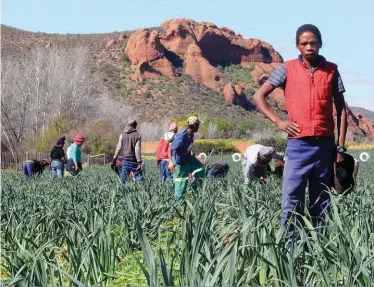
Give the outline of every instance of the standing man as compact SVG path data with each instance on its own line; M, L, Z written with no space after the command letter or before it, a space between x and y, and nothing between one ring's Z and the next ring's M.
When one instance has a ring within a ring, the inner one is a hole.
M188 127L181 132L177 134L174 140L171 145L172 160L169 164L170 170L174 173L175 191L175 199L179 204L183 202L187 188L189 177L189 172L195 177L195 181L193 183L193 188L199 180L204 177L205 171L205 167L196 157L191 154L192 145L194 140L194 134L198 131L200 124L200 120L196 116L188 117L187 123Z
M269 164L272 159L276 159L283 160L284 155L282 153L276 152L274 148L265 146L259 144L255 144L249 146L245 151L243 159L242 164L244 179L244 183L247 184L251 181L258 180L265 182L269 172L270 167Z
M128 121L123 133L119 137L117 147L111 165L112 169L114 169L118 155L122 157L122 167L120 177L122 184L124 184L130 172L132 172L133 178L138 182L143 183L143 176L141 166L142 166L141 147L141 135L137 131L137 121L133 120Z
M74 142L71 146L70 150L69 151L71 158L70 157L67 163L66 170L70 172L73 176L78 175L79 173L82 169L82 154L81 147L83 143L85 140L84 135L78 132L74 138Z
M173 177L171 172L169 169L169 162L171 162L172 161L171 156L170 145L172 141L173 141L178 130L178 127L176 123L172 123L169 128L169 132L167 132L161 137L156 150L156 162L159 167L160 171L160 183L164 183L166 179L170 179Z
M254 102L258 109L280 129L288 134L288 142L286 150L286 161L283 178L282 197L282 208L281 225L285 228L294 210L298 214L304 214L305 189L309 181L309 210L314 226L320 231L322 223L322 217L329 210L330 198L326 187L331 187L333 178L333 161L341 162L343 158L341 153L345 151L344 147L347 127L347 114L343 94L345 90L336 64L327 61L324 57L319 55L319 50L322 46L322 38L319 29L313 25L307 24L299 27L296 33L296 46L301 53L297 59L287 61L280 66L260 88L254 96ZM282 87L284 91L289 120L282 120L271 110L265 99L276 87ZM333 105L335 105L337 116L337 148L334 142L334 130Z

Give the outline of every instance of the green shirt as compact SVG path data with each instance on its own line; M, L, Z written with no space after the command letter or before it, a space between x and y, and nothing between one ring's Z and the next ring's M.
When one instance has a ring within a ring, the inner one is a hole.
M77 163L82 163L82 157L81 148L76 145L78 144L74 143L71 145L71 149L69 151L71 155L72 161L73 159L74 164Z

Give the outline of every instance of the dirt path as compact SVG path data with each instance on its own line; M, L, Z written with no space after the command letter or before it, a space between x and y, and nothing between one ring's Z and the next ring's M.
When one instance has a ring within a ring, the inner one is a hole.
M142 148L142 153L155 153L156 151L157 146L158 142L142 142L142 146L141 150Z

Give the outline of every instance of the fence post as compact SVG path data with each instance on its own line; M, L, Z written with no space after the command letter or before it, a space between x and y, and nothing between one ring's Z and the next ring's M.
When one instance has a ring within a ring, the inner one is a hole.
M90 165L90 154L87 154L88 159L87 160L88 165Z
M106 154L104 152L104 166L106 163Z

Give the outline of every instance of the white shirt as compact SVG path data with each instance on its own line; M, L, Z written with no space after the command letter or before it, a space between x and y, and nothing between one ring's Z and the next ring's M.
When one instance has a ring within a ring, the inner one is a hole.
M66 153L67 155L67 159L70 159L72 157L70 153L71 149L71 144L67 149Z
M242 162L243 171L245 178L245 183L248 183L248 180L252 180L255 179L254 171L256 164L257 166L257 161L258 155L262 147L264 147L265 146L259 144L255 144L250 146L246 149L244 154L244 158ZM281 153L275 151L272 155L272 158L283 160L284 155ZM266 168L266 166L263 167Z

